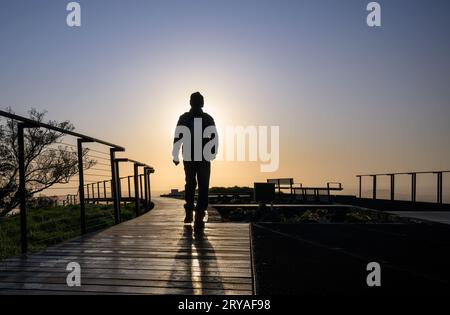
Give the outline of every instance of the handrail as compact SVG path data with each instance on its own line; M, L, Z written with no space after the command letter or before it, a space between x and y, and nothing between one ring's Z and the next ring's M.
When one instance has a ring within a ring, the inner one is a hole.
M120 162L128 162L133 163L141 167L144 167L148 169L153 172L154 172L154 168L151 166L146 164L132 159L126 158L116 158L115 161Z
M62 128L56 127L49 124L36 121L29 118L24 117L14 114L0 110L0 116L1 116L18 121L25 123L31 126L44 128L52 130L69 135L76 137L81 138L86 141L90 142L94 142L115 148L121 150L125 150L123 147L109 142L98 139L79 133L72 131L66 130Z
M362 177L379 176L399 175L403 175L420 174L429 174L446 173L450 173L450 170L445 170L443 171L420 171L402 172L386 173L368 174L359 174L354 176L358 177Z

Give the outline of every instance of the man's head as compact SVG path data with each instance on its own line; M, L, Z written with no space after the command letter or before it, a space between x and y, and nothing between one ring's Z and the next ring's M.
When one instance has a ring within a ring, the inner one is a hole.
M202 95L198 92L194 92L196 93L191 94L190 100L190 104L192 108L202 108L204 104L204 99Z

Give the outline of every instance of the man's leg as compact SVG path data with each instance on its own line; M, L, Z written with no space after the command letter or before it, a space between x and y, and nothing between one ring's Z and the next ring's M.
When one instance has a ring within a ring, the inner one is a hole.
M196 214L195 223L199 224L203 223L203 218L206 210L208 206L208 195L210 175L210 162L203 161L201 162L197 162L197 171L198 189L199 193L198 198L196 209Z
M184 206L186 214L184 222L187 223L191 223L193 219L194 202L196 185L197 185L196 178L196 168L194 162L188 162L183 162L185 174L185 204Z

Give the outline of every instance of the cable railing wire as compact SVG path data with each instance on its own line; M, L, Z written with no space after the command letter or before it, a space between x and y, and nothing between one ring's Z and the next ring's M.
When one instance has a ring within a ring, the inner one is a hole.
M12 120L17 124L18 134L19 175L20 217L21 245L22 253L26 253L28 249L28 238L32 238L34 243L48 245L49 243L63 240L69 235L79 235L80 229L82 234L103 227L111 226L120 222L120 206L121 202L127 203L132 198L121 200L119 196L125 194L121 188L119 193L114 194L114 190L120 187L127 187L121 181L131 177L123 177L119 179L117 166L118 160L134 163L134 167L143 170L144 174L139 175L139 189L135 208L138 209L140 203L144 202L147 208L150 200L146 198L151 186L145 186L146 195L144 200L142 176L148 176L153 172L153 168L143 163L134 160L124 159L115 159L115 153L125 151L123 147L92 137L20 116L0 110L0 115ZM61 183L56 183L44 189L27 212L26 187L27 183L25 175L24 158L29 140L26 136L26 131L33 128L44 128L60 134L62 138L44 149L40 154L46 154L50 157L64 151L72 158L78 159L77 166L82 175L76 173L70 178ZM27 218L28 212L30 217L42 217L44 221L33 222L28 233ZM53 207L51 211L35 212L33 210L48 206ZM94 164L90 167L86 167L85 159L93 160ZM39 198L51 198L50 203L40 203ZM135 216L139 215L139 211L135 211ZM57 233L64 230L69 233ZM132 194L129 186L128 195ZM41 235L40 241L35 239ZM127 216L134 215L128 212Z

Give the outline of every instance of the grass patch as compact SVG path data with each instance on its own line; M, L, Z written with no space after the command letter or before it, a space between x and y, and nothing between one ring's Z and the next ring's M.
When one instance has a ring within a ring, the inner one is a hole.
M70 239L80 235L80 210L78 205L74 205L64 207L62 206L33 209L28 209L28 247L30 252L42 251L48 247ZM21 254L20 231L20 214L4 217L0 217L0 260L9 257L18 256ZM96 205L86 204L86 216L87 232L92 232L109 227L114 225L114 217L112 205ZM126 221L134 217L134 204L129 204L125 206L121 206L121 220Z

